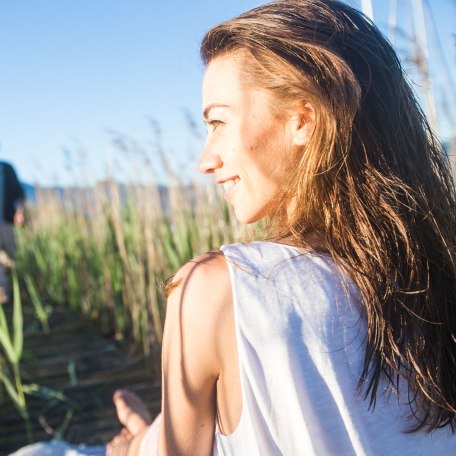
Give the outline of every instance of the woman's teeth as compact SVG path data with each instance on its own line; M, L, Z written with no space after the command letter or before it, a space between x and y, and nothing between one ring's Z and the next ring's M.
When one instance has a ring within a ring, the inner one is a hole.
M239 178L235 178L230 180L229 180L223 183L223 187L225 191L227 191L233 187L240 179Z

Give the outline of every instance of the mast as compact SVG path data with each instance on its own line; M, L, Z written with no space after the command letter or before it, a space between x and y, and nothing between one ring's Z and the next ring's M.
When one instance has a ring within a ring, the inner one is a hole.
M422 0L412 0L413 12L413 20L416 39L416 63L418 68L422 75L423 81L423 88L425 95L426 103L428 110L428 116L432 128L436 133L438 126L436 104L431 80L428 62L428 50L426 30L426 24L423 4Z
M363 13L371 19L371 21L374 21L373 9L372 2L371 0L361 0L361 8Z
M390 7L388 23L389 35L389 40L394 47L395 43L396 34L397 26L397 10L398 4L397 0L390 0Z

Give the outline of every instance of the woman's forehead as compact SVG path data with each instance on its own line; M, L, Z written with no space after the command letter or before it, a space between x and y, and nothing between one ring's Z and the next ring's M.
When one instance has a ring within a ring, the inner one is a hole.
M203 107L212 104L231 104L242 97L241 74L240 64L237 60L229 56L216 58L210 62L206 70L203 82Z
M212 60L208 65L204 76L203 89L208 89L210 90L221 84L238 87L240 82L241 74L242 73L240 60L230 55L219 57Z

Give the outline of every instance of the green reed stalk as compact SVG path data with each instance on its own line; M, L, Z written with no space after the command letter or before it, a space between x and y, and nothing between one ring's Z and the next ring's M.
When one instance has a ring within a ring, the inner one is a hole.
M10 363L13 372L14 386L5 369L0 367L0 377L10 398L23 419L25 424L26 432L29 442L33 441L31 426L20 373L20 362L23 351L23 314L17 272L13 266L12 272L13 294L13 314L12 321L13 337L11 337L3 307L0 304L0 343Z
M167 198L163 196L163 188L153 184L120 185L112 181L100 183L94 187L67 191L63 203L60 196L49 190L38 191L36 206L31 208L30 223L19 235L18 263L25 276L32 277L36 294L30 293L56 305L68 306L98 321L105 332L114 332L121 337L129 336L142 345L146 355L152 346L161 344L166 304L161 284L191 258L226 243L247 238L247 233L235 220L218 191L211 185L202 185L197 182L186 184L175 179L167 189Z
M34 284L32 279L29 274L25 274L24 279L33 306L35 311L35 314L42 326L43 331L46 335L50 333L50 329L49 325L48 318L50 312L50 308L43 305L42 301L37 292Z

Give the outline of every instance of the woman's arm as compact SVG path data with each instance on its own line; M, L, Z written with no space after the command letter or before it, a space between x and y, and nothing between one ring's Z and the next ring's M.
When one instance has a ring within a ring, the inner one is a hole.
M159 456L178 455L210 455L212 451L216 413L216 384L227 358L232 356L227 347L232 345L232 329L229 323L232 319L232 292L227 263L222 255L206 254L188 263L175 276L173 290L168 300L163 344L162 363L162 410L160 422L156 421L149 428L132 438L122 434L116 437L107 449L110 456L152 456L158 451ZM157 432L158 425L160 430L158 440L147 432ZM151 447L146 447L150 438L152 442Z
M162 421L159 440L159 455L210 455L212 450L216 412L216 383L221 371L220 354L221 345L218 337L226 308L231 302L231 289L228 269L224 257L207 254L187 264L175 275L174 282L179 284L172 292L168 300L163 345L162 362L163 382L162 405Z

